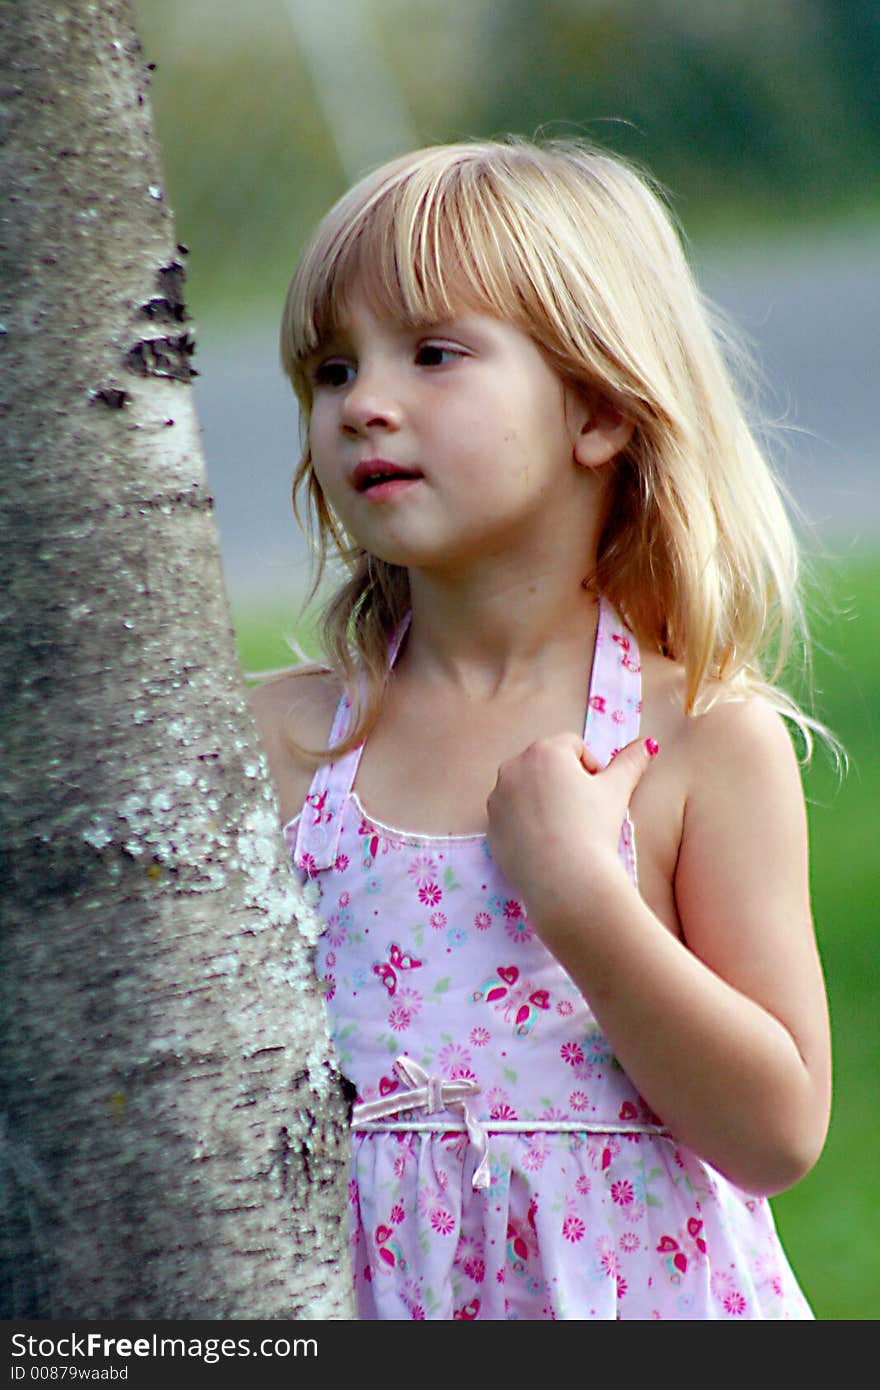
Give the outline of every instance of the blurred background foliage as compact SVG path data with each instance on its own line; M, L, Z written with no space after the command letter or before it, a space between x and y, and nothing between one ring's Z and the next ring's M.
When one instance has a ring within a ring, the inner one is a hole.
M135 0L147 56L156 61L154 100L165 168L181 238L192 245L191 295L197 311L208 305L251 310L262 300L274 306L306 232L352 178L391 153L425 143L509 132L583 135L644 165L667 187L690 236L735 237L745 226L774 232L794 219L816 221L877 215L880 202L880 8L872 0L450 0Z
M274 415L254 383L277 369L274 344L280 303L304 238L325 209L358 174L398 151L425 143L510 133L581 136L630 157L660 180L692 242L736 253L741 244L773 244L770 273L796 256L799 244L828 228L857 229L859 244L876 236L880 211L880 7L875 0L232 0L134 0L147 59L156 63L152 96L178 237L189 245L190 297L204 341L222 347L236 364L218 392L236 400L214 444L235 433L235 411L246 418L229 464L242 489L229 504L226 561L234 530L250 534L252 554L266 541L246 510L250 493L268 513L267 458L274 448L285 476L293 469L295 423L285 414ZM773 1204L793 1263L820 1319L874 1319L880 1303L880 1224L877 965L880 660L880 549L870 519L857 544L816 565L811 607L817 612L815 680L819 712L845 741L853 767L844 782L820 752L806 778L812 837L814 902L832 1009L836 1062L835 1109L827 1150L812 1175ZM292 627L283 582L269 599L236 615L244 666L257 669L291 661L280 635ZM816 379L835 394L858 377L863 400L877 341L856 338L847 356L822 339L823 321L807 320L827 365ZM206 426L209 466L220 501L224 475ZM848 234L834 242L837 272L851 258ZM871 428L861 476L872 477L875 437ZM259 351L241 329L243 320L261 323ZM858 279L875 261L859 259L852 272Z

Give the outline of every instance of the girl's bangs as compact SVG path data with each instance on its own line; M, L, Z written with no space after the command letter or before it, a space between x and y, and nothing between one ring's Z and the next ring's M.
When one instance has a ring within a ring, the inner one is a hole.
M345 318L346 306L354 292L364 296L373 313L415 326L441 323L467 309L518 318L524 295L517 285L516 265L502 227L494 227L485 192L477 180L463 181L460 169L445 170L445 177L425 178L426 170L417 170L383 190L342 226L328 218L306 255L289 300L287 324L292 367L301 381L303 361L336 334Z

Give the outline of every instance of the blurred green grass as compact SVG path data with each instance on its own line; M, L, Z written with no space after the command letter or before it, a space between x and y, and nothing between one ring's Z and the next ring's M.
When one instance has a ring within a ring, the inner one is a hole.
M813 902L818 936L828 984L835 1054L835 1096L831 1127L825 1151L813 1172L797 1187L773 1201L776 1218L790 1259L819 1320L874 1320L880 1312L880 1191L877 1155L880 1150L879 1062L880 1040L876 930L880 892L877 807L880 800L880 575L880 554L868 553L835 560L825 559L816 569L809 592L814 640L813 679L815 713L840 737L849 758L849 772L842 778L820 745L804 776L811 832ZM307 622L297 622L296 612L270 607L241 610L234 615L241 660L246 672L292 665L293 657L284 636L292 633L309 654L316 650Z
M774 1208L789 1254L818 1317L832 1320L875 1319L880 1311L880 1189L878 1178L880 1019L878 1006L877 925L880 892L878 816L880 789L880 556L868 553L842 562L825 562L813 581L815 698L817 711L842 741L849 757L849 771L842 780L819 748L804 778L810 824L814 917L828 985L835 1059L835 1098L828 1143L818 1166L798 1187L774 1200Z

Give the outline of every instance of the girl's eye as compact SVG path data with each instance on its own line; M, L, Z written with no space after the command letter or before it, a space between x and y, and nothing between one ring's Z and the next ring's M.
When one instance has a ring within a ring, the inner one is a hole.
M354 371L352 364L343 359L331 358L317 364L313 374L314 385L320 387L337 388L347 385L353 377Z
M463 356L462 351L446 344L429 342L420 344L417 349L415 358L417 365L428 367L443 366L454 360Z

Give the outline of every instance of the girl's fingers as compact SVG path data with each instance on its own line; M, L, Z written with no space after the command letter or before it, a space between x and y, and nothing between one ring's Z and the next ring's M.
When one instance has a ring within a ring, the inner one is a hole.
M659 744L651 737L633 741L617 753L607 768L609 772L613 769L612 776L628 784L629 796L633 793L646 768L659 751ZM584 744L580 760L587 772L594 774L604 769L586 744Z
M613 759L608 768L608 774L618 780L626 789L626 798L628 803L646 769L659 752L659 744L651 737L644 739L638 739L625 746Z

